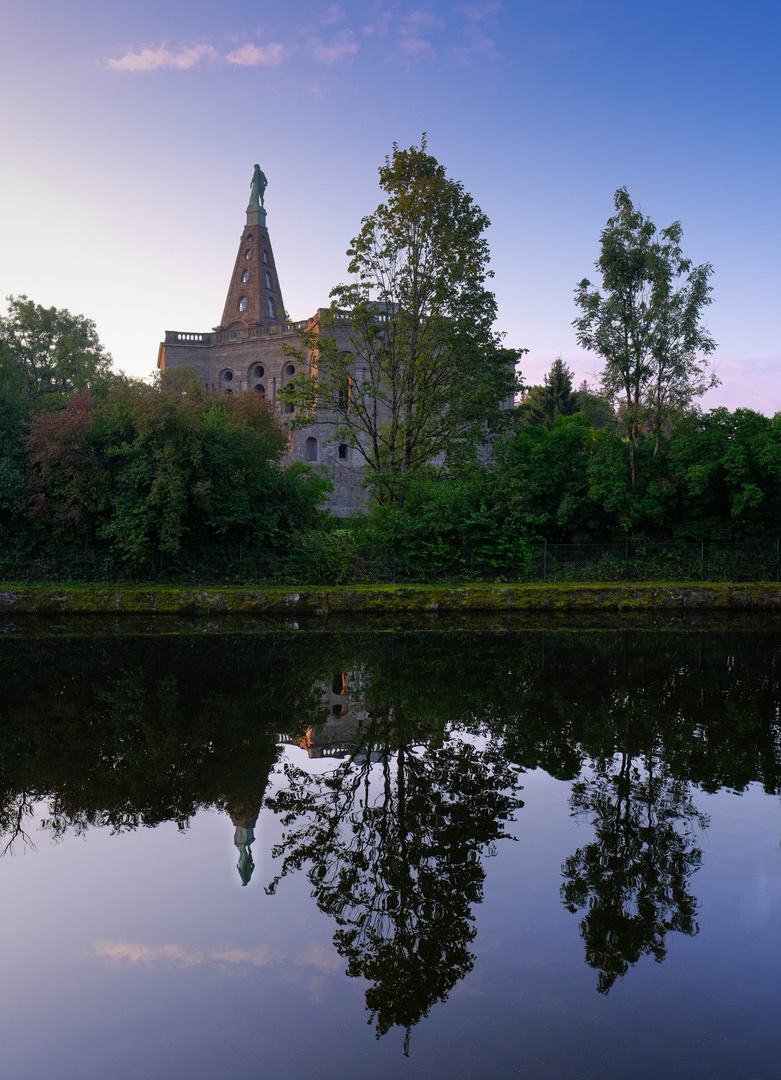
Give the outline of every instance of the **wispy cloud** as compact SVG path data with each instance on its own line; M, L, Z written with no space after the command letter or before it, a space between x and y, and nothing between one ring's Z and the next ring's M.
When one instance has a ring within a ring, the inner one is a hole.
M204 951L194 950L175 944L152 946L135 943L99 941L94 945L95 955L145 966L161 963L176 967L190 967L206 963L247 964L254 966L264 966L276 962L282 958L269 944L263 944L251 949L241 949L221 947Z
M173 943L152 946L139 943L105 940L101 940L94 943L94 954L99 957L105 957L115 961L146 967L157 965L180 968L187 968L208 964L247 965L262 967L287 961L299 968L312 969L326 975L337 972L343 967L344 961L332 946L314 942L292 956L285 957L266 942L252 948L235 948L227 945L206 949L192 949Z
M205 43L181 45L177 50L171 50L164 44L156 48L148 47L135 52L130 51L119 58L105 58L105 65L110 71L147 72L162 68L189 69L204 61L218 61L240 66L276 66L282 63L287 49L280 43L270 43L263 45L248 42L236 49L224 54L211 45Z
M471 22L478 22L487 17L499 11L502 5L498 2L490 2L485 4L476 6L470 5L463 5L455 9L456 13L461 14Z
M238 49L225 55L225 60L229 63L242 66L276 66L282 63L285 50L280 43L271 43L261 46L250 43L246 43Z
M310 37L308 41L311 56L320 63L330 65L347 59L357 53L359 47L353 32L347 29L338 32L328 44L318 37Z
M399 49L404 56L414 59L418 59L428 56L434 55L434 47L428 39L422 36L424 33L440 29L443 24L441 20L424 10L417 9L409 12L398 27L399 41Z
M384 37L388 31L391 19L391 13L388 11L382 11L377 17L373 23L366 24L361 28L361 32L365 35L369 36Z
M117 59L109 58L105 60L106 67L112 70L119 70L135 72L143 72L162 68L189 69L204 60L214 59L218 54L213 46L205 44L182 45L177 52L169 50L164 45L157 48L144 48L137 52L129 52Z
M345 13L342 7L336 3L328 7L325 12L322 21L327 24L333 24L343 21L345 17Z

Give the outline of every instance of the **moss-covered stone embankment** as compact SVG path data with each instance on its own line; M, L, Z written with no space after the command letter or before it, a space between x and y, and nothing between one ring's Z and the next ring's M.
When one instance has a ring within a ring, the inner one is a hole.
M617 584L475 584L460 586L403 585L197 588L169 586L48 586L0 585L0 615L109 614L240 615L273 616L277 618L347 614L377 615L494 613L529 612L543 613L675 611L680 612L781 612L781 584L677 583L625 583Z

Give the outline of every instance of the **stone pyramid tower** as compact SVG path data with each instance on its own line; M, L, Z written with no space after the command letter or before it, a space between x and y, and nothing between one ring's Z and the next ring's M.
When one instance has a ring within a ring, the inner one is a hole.
M250 200L246 213L246 224L242 234L220 325L214 331L283 324L285 308L266 222L264 196L267 180L256 163L251 186Z

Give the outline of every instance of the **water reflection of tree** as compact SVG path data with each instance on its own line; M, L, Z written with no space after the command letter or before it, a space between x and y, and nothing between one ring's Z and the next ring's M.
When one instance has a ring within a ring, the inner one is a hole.
M457 738L428 737L409 732L398 710L376 717L360 732L366 749L327 775L313 775L287 764L286 787L266 803L279 814L287 832L272 853L283 860L281 870L267 890L274 892L281 878L305 865L319 909L337 920L334 945L347 962L347 974L370 980L365 1001L378 1038L396 1024L406 1029L405 1054L408 1049L410 1029L472 969L474 958L469 947L475 935L472 906L481 902L484 875L482 856L493 854L495 841L507 835L503 827L520 805L516 774L493 744L481 748Z
M597 991L604 994L645 954L662 963L667 953L666 936L671 930L691 936L697 935L697 901L689 890L689 878L700 866L702 853L695 845L697 831L707 826L707 818L692 804L688 782L673 777L668 769L648 757L640 764L626 749L613 759L596 764L592 777L574 783L570 800L574 815L590 817L596 838L569 857L562 868L565 880L560 894L570 912L586 909L580 927L585 946L586 962L598 971Z

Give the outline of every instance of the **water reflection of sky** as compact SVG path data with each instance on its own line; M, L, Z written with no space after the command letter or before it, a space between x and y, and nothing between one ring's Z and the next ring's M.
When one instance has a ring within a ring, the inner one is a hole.
M303 873L285 879L274 897L262 890L274 871L268 852L280 829L272 814L262 812L256 831L256 870L249 888L242 888L235 866L232 825L226 814L201 811L184 833L171 824L117 835L98 828L55 844L40 829L31 835L37 849L2 861L3 1075L11 1077L153 1078L276 1075L292 1077L511 1076L539 1077L772 1076L776 1058L781 899L781 816L777 800L753 786L742 795L694 793L698 808L711 816L702 840L704 859L692 885L699 901L697 936L669 933L664 964L644 956L606 997L594 992L594 972L584 961L578 921L558 900L564 859L593 835L590 827L569 814L569 785L538 771L522 775L524 805L512 830L517 842L501 841L487 867L484 901L476 910L475 967L412 1033L409 1061L401 1054L403 1033L393 1032L378 1042L366 1020L363 980L344 977L344 962L332 945L333 923L314 905ZM287 754L300 764L303 755L288 748Z

